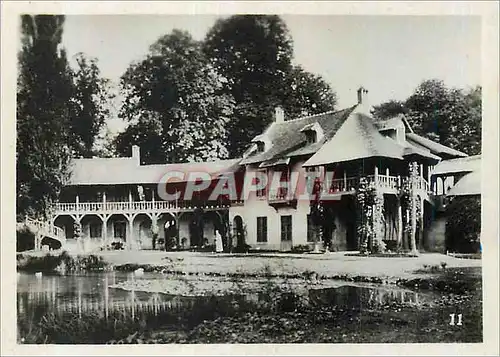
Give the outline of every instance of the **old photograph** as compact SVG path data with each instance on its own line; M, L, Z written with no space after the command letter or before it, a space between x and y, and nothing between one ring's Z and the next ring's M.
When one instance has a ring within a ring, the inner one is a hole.
M482 192L483 145L482 17L459 15L412 16L311 14L106 14L20 13L10 36L16 37L15 210L16 287L17 345L210 344L333 344L484 343L484 312Z

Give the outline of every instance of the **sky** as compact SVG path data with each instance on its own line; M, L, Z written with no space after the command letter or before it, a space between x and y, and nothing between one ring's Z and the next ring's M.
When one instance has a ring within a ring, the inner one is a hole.
M408 97L423 80L434 78L443 80L447 86L466 88L481 84L481 17L465 16L379 16L313 15L284 15L284 20L294 41L294 62L309 71L322 76L330 84L337 94L339 109L356 104L356 91L361 85L369 90L369 101L373 106L392 99L402 100ZM71 58L78 52L97 58L102 75L117 85L120 77L132 61L141 59L155 40L177 28L188 31L196 39L201 40L219 17L215 15L66 15L62 42ZM109 125L112 130L120 130L122 124L117 120L112 120Z

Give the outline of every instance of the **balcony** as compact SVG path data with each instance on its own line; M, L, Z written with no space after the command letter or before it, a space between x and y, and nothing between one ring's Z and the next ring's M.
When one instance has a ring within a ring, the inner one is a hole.
M358 184L359 178L357 177L353 177L347 178L347 177L343 179L333 179L329 187L328 193L331 194L338 194L336 193L347 194L354 193L356 188Z
M145 212L152 213L175 212L190 212L194 211L196 207L193 202L158 201L130 201L128 202L90 202L68 203L57 203L54 207L55 215L73 215L89 214L93 213L98 214L108 214L127 213L131 214ZM204 205L203 208L206 211L227 210L230 206L227 204L222 204L214 203Z
M384 193L391 193L395 194L398 193L399 188L401 185L401 178L397 176L383 175L371 175L367 176L363 176L370 182L374 182L377 188ZM335 179L331 181L328 192L330 194L354 194L357 187L359 183L360 177L346 177L342 179Z
M409 179L407 177L384 175L372 175L364 176L370 183L374 183L378 190L386 194L398 194L402 186L402 182ZM335 179L330 182L328 193L331 194L354 194L359 183L360 177L346 177L342 179ZM430 187L429 183L423 177L418 177L415 187L416 190L427 198Z

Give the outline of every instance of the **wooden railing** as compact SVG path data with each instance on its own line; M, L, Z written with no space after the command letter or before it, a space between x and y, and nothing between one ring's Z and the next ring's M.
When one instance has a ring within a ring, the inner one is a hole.
M393 190L397 190L401 184L400 179L396 176L383 175L379 175L378 174L377 179L378 186L387 189Z
M197 206L191 202L185 202L181 201L177 202L173 201L131 201L127 202L90 202L68 203L59 203L55 204L55 214L72 213L103 213L126 212L132 213L146 211L156 212L171 211L193 211ZM208 203L203 206L204 210L226 209L230 206L228 204L212 203Z
M32 219L26 217L25 222L26 226L34 231L34 233L52 238L58 240L62 243L66 240L66 238L64 230L50 223Z
M428 193L430 192L430 186L428 182L422 177L419 177L417 181L416 182L416 189L424 191Z

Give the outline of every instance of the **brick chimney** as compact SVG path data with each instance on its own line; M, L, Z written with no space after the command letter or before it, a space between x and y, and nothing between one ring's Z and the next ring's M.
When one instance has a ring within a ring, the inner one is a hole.
M133 145L132 148L132 158L134 158L139 166L140 164L140 147L136 145Z
M276 123L280 123L285 121L285 116L284 111L282 107L279 106L275 108L275 121Z
M357 91L358 104L368 105L368 90L363 87L360 87Z

